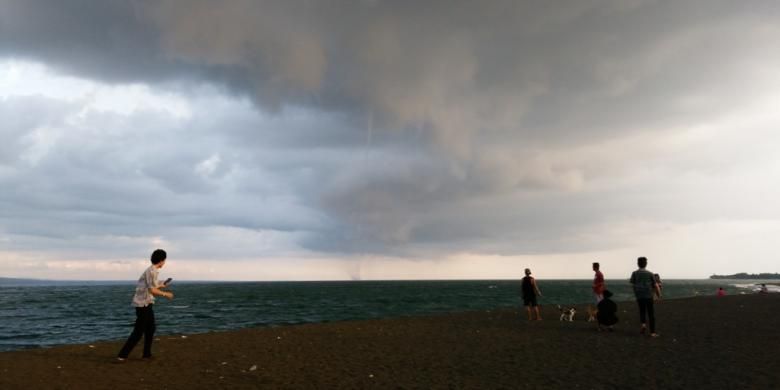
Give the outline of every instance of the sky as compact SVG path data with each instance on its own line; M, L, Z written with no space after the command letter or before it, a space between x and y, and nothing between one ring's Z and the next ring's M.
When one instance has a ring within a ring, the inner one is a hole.
M0 277L113 280L136 279L155 248L167 249L166 275L185 280L513 279L529 267L537 278L592 278L591 262L599 261L607 279L626 279L641 255L650 259L648 268L667 278L705 278L712 274L779 272L776 243L780 233L780 4L774 1L680 0L476 1L139 0L0 0Z

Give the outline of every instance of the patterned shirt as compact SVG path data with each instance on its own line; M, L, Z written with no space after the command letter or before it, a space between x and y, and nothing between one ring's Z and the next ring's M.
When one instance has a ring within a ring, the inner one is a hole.
M132 301L132 306L137 307L145 307L155 302L155 298L149 291L149 289L158 287L162 284L157 281L158 277L159 269L153 265L152 265L143 272L139 278L136 285L135 294Z

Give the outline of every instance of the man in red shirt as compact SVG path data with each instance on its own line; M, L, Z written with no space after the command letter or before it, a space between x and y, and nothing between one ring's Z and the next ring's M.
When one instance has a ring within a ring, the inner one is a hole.
M592 264L592 268L595 273L593 284L593 292L596 305L603 299L603 293L605 289L605 284L604 277L602 273L599 269L600 269L600 265L597 261Z

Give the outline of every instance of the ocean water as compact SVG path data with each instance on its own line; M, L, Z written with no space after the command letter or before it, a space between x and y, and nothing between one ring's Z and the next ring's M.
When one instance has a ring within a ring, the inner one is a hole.
M188 334L252 327L395 317L520 306L520 280L480 280L475 281L386 281L199 283L176 282L170 287L177 297L172 301L158 297L155 311L159 334ZM134 310L130 304L134 289L134 284L92 284L76 285L70 283L59 285L23 286L0 286L0 351L127 338L135 319ZM752 292L756 286L749 281L705 280L668 280L663 282L665 298L675 298L714 294L718 286L723 286L729 294ZM546 305L587 303L591 301L590 280L538 280L543 295L539 304ZM617 301L633 300L629 284L625 280L615 281L607 280L607 285Z

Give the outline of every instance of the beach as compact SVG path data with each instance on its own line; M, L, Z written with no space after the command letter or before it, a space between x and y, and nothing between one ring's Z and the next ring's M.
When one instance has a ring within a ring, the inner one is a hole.
M664 300L656 304L658 339L639 335L638 314L635 302L618 302L620 322L614 332L598 332L593 322L587 322L586 306L578 305L574 322L560 322L558 308L545 305L542 310L543 321L529 322L522 307L424 316L258 328L187 335L159 335L154 345L154 359L142 361L140 344L125 364L112 363L123 340L0 353L0 389L177 389L210 388L250 389L257 388L561 388L600 389L623 388L665 389L766 389L780 386L780 363L776 355L779 349L780 294L712 296Z

